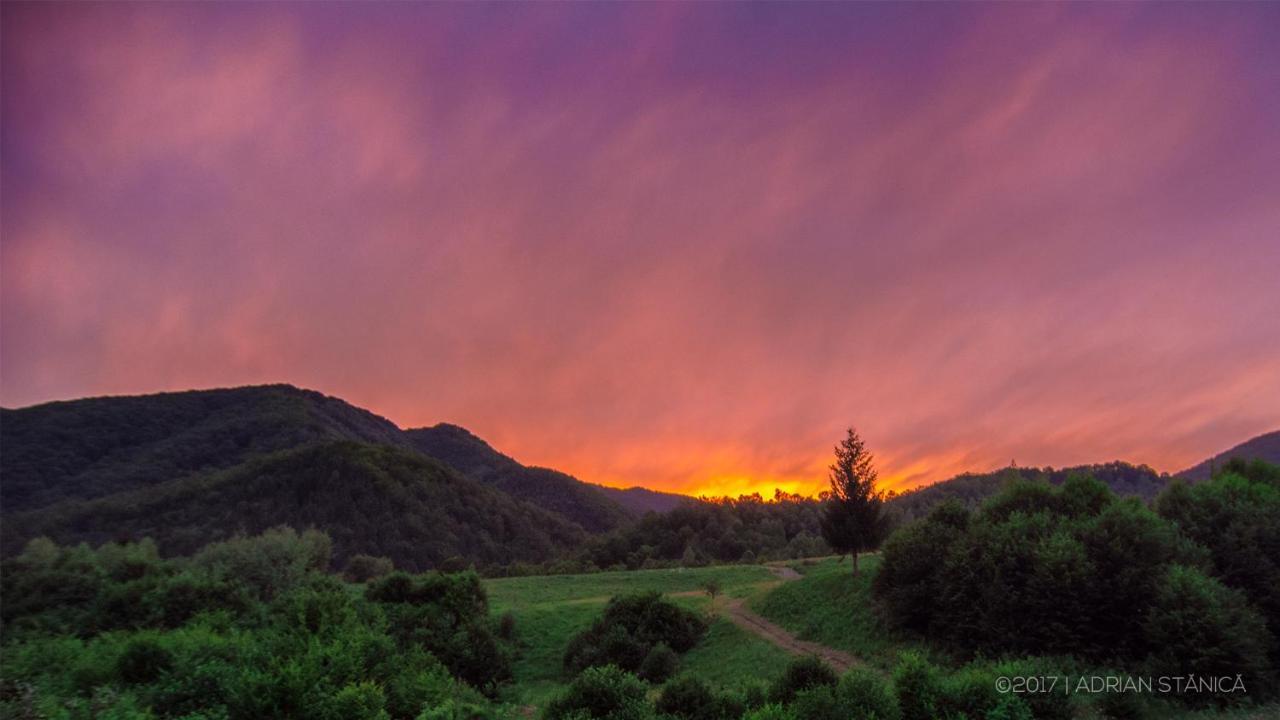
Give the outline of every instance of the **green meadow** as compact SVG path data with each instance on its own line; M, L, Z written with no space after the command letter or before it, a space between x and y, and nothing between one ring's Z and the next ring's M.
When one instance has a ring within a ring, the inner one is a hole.
M767 567L757 565L605 572L589 574L506 578L485 580L493 614L500 616L509 612L515 620L521 653L513 668L514 679L505 699L520 705L541 707L570 681L563 667L563 654L571 638L586 629L600 614L608 600L615 595L652 591L663 593L679 605L707 615L712 620L707 636L681 660L678 675L691 675L722 689L732 690L752 682L770 682L781 674L792 657L781 649L722 618L703 588L710 580L719 583L721 599L763 596L781 583Z

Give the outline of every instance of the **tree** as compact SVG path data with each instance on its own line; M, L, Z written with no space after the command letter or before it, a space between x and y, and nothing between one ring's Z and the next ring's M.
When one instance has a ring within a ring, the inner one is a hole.
M877 474L873 465L873 457L854 429L849 427L846 437L834 449L835 461L829 468L830 492L827 497L821 520L821 532L828 544L839 554L851 554L853 561L853 574L858 574L858 553L876 549L887 534L890 522L884 508L885 494L876 488Z

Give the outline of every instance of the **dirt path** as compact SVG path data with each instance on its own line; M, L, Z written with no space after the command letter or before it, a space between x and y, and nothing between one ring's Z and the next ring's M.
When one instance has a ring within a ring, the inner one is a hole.
M816 643L798 639L795 635L747 608L742 598L725 598L722 608L727 618L742 628L764 639L794 655L815 655L841 674L861 662L851 654ZM792 568L785 566L769 566L770 571L784 582L800 579L802 576Z

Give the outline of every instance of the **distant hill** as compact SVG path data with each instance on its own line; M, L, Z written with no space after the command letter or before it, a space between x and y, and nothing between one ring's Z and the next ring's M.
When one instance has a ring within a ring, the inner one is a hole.
M1175 474L1174 477L1185 479L1192 483L1209 479L1212 469L1220 468L1233 458L1248 460L1260 459L1275 464L1280 464L1280 429L1258 436Z
M551 469L525 466L492 448L489 444L462 427L444 423L430 427L406 430L404 434L415 448L453 468L464 475L567 517L591 532L601 532L616 528L630 520L632 515L600 486L582 482L564 473Z
M6 513L37 508L67 499L88 499L162 483L190 475L232 467L251 458L321 440L348 440L409 447L400 430L390 421L334 398L284 384L224 389L84 399L49 403L16 410L0 409L0 505Z
M606 494L634 516L641 516L650 512L664 513L682 506L697 502L696 498L684 495L656 491L641 487L621 488L615 488L603 486L597 486Z
M500 546L484 539L498 537L486 523L501 520L505 527L545 526L545 534L521 538L513 559L551 558L551 549L629 522L640 504L664 502L662 494L612 490L579 481L555 470L524 467L460 427L443 425L406 433L389 420L335 398L285 384L74 400L0 412L0 506L4 549L10 550L37 529L62 539L100 541L119 534L169 539L172 548L188 548L241 528L253 532L270 516L274 523L304 524L324 520L343 552L384 552L420 565L448 552L487 562L501 562ZM326 486L315 508L293 507L286 500L292 496L262 474L279 470L284 458L294 458L277 476L304 489L317 480L296 467L327 479L337 472L345 484L374 483L374 489L351 488L342 492L394 498L383 478L419 471L431 485L474 496L477 507L457 506L455 515L440 516L435 507L451 507L436 497L429 508L406 501L389 505L376 513L325 505L337 490ZM176 494L208 514L155 510ZM355 529L343 530L344 523L366 523L373 517L390 540ZM217 504L231 492L221 484L230 478L237 483L235 512ZM436 541L418 532L418 524L426 520L442 534ZM396 537L411 537L413 546L394 549ZM211 500L201 499L198 493L219 488ZM470 517L470 529L453 527ZM114 527L101 523L107 517L116 519Z
M1117 461L1104 464L1086 465L1057 469L1051 467L1039 468L1010 467L987 473L967 473L896 496L890 502L890 506L908 520L922 517L935 505L949 499L955 499L968 506L975 506L998 491L1008 482L1018 479L1039 480L1058 485L1074 474L1090 474L1121 496L1135 496L1149 502L1167 483L1169 478L1144 465L1137 466Z
M61 543L87 542L97 544L115 539L153 537L166 554L189 554L207 543L240 533L253 534L280 524L322 529L333 539L335 561L340 564L353 553L389 556L401 569L427 570L456 555L481 564L505 564L515 561L539 562L555 558L586 541L583 529L558 516L468 478L415 451L405 448L348 441L322 441L262 456L231 468L150 485L96 499L72 499L33 511L6 515L3 539L5 555L14 553L31 537L46 535Z

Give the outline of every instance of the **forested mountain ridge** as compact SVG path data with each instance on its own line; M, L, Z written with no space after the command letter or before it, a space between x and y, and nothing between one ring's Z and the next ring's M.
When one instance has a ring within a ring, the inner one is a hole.
M1120 496L1135 496L1149 503L1167 484L1170 477L1144 465L1133 465L1119 460L1107 463L1060 468L1010 467L986 473L967 473L894 496L888 505L905 520L922 517L934 506L946 500L954 499L969 507L975 507L1011 482L1019 479L1046 482L1057 487L1072 476L1081 475L1094 477Z
M406 432L387 419L337 398L283 384L59 401L14 410L0 409L0 503L6 516L33 511L58 504L102 498L234 468L272 454L326 441L348 441L399 448L429 455L468 477L555 513L593 533L613 529L640 514L618 502L624 497L554 470L522 466L461 427L446 425Z
M129 396L101 397L48 403L15 410L0 409L0 500L6 513L33 509L69 499L88 499L136 489L199 473L228 468L259 456L322 440L346 440L409 447L399 428L386 419L323 394L282 384Z
M649 511L665 511L692 499L681 496L635 488L623 490L583 482L567 474L552 469L525 465L500 452L466 429L456 425L442 423L435 426L405 430L405 434L417 449L466 475L570 518L592 532L612 530Z
M324 530L333 540L334 559L340 563L358 552L389 557L401 568L420 571L436 567L449 558L460 557L482 566L547 561L585 541L583 529L563 518L466 477L411 449L340 440L317 442L259 457L228 469L191 476L94 499L72 499L32 511L6 514L3 538L5 555L13 555L30 537L47 536L63 545L84 541L94 545L113 540L152 537L167 553L190 554L207 544L239 534L254 534L278 525Z
M1280 464L1280 429L1253 438L1175 474L1174 477L1185 479L1192 483L1209 479L1212 470L1223 467L1230 459L1237 458L1247 461L1262 460L1272 464Z

